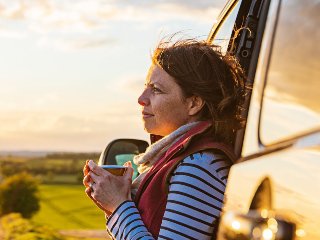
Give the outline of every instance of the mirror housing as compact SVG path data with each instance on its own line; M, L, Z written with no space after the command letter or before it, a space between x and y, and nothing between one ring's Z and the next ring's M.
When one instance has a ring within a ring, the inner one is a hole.
M99 165L123 165L125 162L130 161L132 162L134 156L139 154L144 153L149 144L147 141L135 139L117 139L112 141L111 141L102 152L99 159Z

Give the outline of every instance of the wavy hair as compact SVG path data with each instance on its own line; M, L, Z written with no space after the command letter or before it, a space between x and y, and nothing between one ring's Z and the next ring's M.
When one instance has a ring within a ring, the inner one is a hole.
M200 97L205 101L205 105L202 109L200 115L201 120L211 120L213 124L212 131L216 139L232 145L233 136L236 130L242 127L244 122L239 113L240 107L244 100L244 85L245 75L236 58L228 54L222 55L220 46L212 45L205 41L200 41L193 39L179 40L172 43L172 36L168 41L162 40L157 46L152 55L152 62L161 68L174 78L177 84L180 86L185 97L189 97L194 95Z

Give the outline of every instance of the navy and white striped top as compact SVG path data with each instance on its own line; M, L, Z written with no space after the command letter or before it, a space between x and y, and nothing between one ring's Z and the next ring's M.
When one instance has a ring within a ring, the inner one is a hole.
M223 202L225 188L230 165L225 156L219 154L206 151L190 155L181 162L176 169L170 181L168 197L166 208L162 221L158 239L172 239L176 240L183 239L211 239L216 227L218 217L219 218ZM145 226L133 201L124 201L114 212L109 218L107 222L107 228L110 235L115 239L135 240L139 239L148 240L154 239Z

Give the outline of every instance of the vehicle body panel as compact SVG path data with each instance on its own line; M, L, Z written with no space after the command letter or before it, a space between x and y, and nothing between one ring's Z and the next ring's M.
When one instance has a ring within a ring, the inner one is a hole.
M219 228L218 239L320 239L320 148L320 132L318 127L314 128L307 126L320 126L320 116L319 111L320 103L316 100L310 104L311 108L306 108L299 104L309 97L307 92L300 94L301 100L295 99L294 104L279 100L271 102L272 98L266 95L265 90L269 75L275 76L275 72L270 73L270 60L273 53L275 37L280 13L283 17L296 19L298 32L304 30L299 30L299 23L306 25L307 20L300 22L309 16L314 18L315 22L320 18L311 15L312 7L319 9L320 1L305 1L271 0L258 60L244 137L241 158L232 167L229 175L222 220ZM253 234L248 237L237 235L245 228L244 232L253 231L248 224L229 224L226 220L232 214L238 216L248 216L250 220L258 222L269 217L278 221L284 220L294 226L293 238L280 238L276 236L276 231L266 237L261 234L255 238ZM319 78L319 72L315 69L307 69L315 65L319 66L319 55L310 53L310 46L308 45L306 57L297 60L306 69L302 76L310 76L310 85L319 92L319 81L311 81ZM264 106L264 102L271 105L268 110L285 114L279 121L275 121L275 115L265 116L267 122L261 123L261 117ZM301 78L301 82L297 77L296 81L283 82L292 88L300 89L305 87L308 81ZM314 35L305 33L306 45L311 43L308 39L319 40L319 31L314 26ZM284 131L289 128L293 133L287 138L277 138L277 131ZM259 187L267 179L270 184L268 191L259 191ZM283 3L290 4L296 11L282 13L288 9L280 8ZM269 143L262 138L261 134L264 135L268 134L277 140ZM295 5L310 4L309 8L304 11L298 11ZM314 49L314 53L319 53L319 45L311 45ZM287 37L287 44L300 39ZM314 60L304 65L308 56ZM276 93L284 99L286 92ZM260 198L260 205L255 206L254 202ZM265 211L271 212L268 217L263 215ZM305 127L306 131L298 131L301 127ZM299 69L290 69L292 74ZM256 217L250 218L254 212ZM278 81L286 80L280 77ZM281 28L282 34L286 29ZM298 46L303 44L296 42ZM287 32L288 36L293 33Z
M231 170L226 193L226 204L224 208L224 212L231 211L246 214L250 209L250 205L260 183L266 178L270 179L272 191L271 202L272 209L278 217L295 223L301 239L320 239L320 233L319 225L320 217L320 206L319 202L320 196L320 165L319 161L320 157L320 148L296 148L294 149L287 149L283 151L275 152L256 158L252 161L246 161L235 165Z

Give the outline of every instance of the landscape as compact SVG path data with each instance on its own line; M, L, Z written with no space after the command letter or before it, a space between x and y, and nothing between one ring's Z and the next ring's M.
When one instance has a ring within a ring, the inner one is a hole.
M23 173L29 174L36 179L38 183L38 196L40 200L40 208L30 219L31 224L46 226L57 232L67 239L106 239L104 214L101 210L97 208L85 194L82 182L83 175L82 169L86 160L91 159L97 161L99 154L95 153L61 153L27 152L2 152L0 156L0 186L5 179L11 176Z

